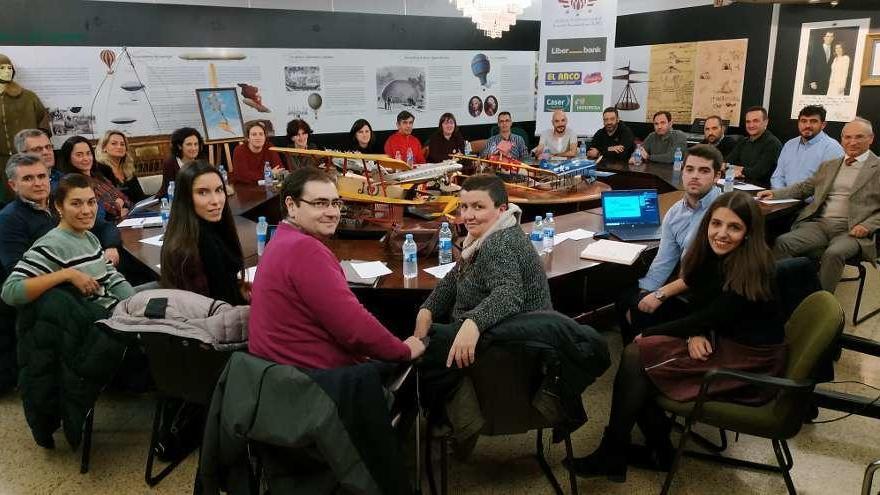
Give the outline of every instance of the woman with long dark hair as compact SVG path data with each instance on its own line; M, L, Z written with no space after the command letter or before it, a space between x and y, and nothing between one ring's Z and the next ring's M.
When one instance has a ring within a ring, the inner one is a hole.
M383 154L384 152L381 148L376 145L375 134L370 123L365 119L357 119L353 124L348 134L348 142L345 149L351 152L358 152L366 154Z
M66 173L79 173L91 178L91 184L100 206L108 220L115 221L123 219L128 213L132 205L128 197L113 185L110 179L104 176L95 164L93 148L86 138L77 135L69 138L64 142L61 148L61 172Z
M171 145L171 154L163 164L163 180L160 188L156 195L157 199L167 195L167 189L170 182L175 180L179 170L183 169L187 164L198 159L202 152L204 147L204 142L201 135L198 130L190 127L184 127L175 130L171 135L170 139Z
M785 364L785 350L782 314L775 295L775 267L771 252L765 241L763 216L753 198L739 190L719 196L708 209L683 259L680 277L673 285L670 296L688 291L692 312L685 317L647 329L624 349L614 385L609 423L598 449L586 457L564 461L572 464L577 474L586 477L606 476L612 481L625 482L627 464L668 470L674 454L669 437L670 423L653 398L659 393L678 401L691 401L698 395L703 376L708 369L730 367L745 371L774 375L780 374ZM751 403L767 399L741 383L733 381L711 388L710 393L716 398ZM639 425L647 441L647 449L633 449L630 445L630 433L635 424Z
M177 175L175 196L171 207L171 215L164 235L161 256L161 285L165 287L186 290L224 301L234 305L246 304L249 296L248 287L244 281L244 259L234 220L226 198L226 189L218 169L204 161L197 160L181 170Z
M438 125L438 130L429 138L427 160L430 163L439 163L450 158L451 153L464 153L464 139L457 125L456 119L452 113L447 112L441 115Z

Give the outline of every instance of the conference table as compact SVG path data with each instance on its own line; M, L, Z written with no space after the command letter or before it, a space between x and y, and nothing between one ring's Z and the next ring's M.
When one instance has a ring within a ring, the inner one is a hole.
M587 238L580 240L566 240L555 246L552 252L542 254L541 259L547 275L555 309L567 314L578 315L589 309L604 306L614 301L615 294L632 285L644 272L656 253L657 241L643 242L648 247L632 266L598 262L580 258L580 253L595 239ZM379 278L373 286L351 286L359 300L390 328L400 329L411 324L419 306L440 280L423 270L438 265L436 256L419 259L418 277L408 279L403 277L401 253L387 251L383 243L374 239L333 239L327 240L326 244L340 260L383 261L392 272ZM233 212L247 267L258 263L256 252L256 218L266 215L270 223L278 223L281 212L277 193L255 185L235 185L235 194L227 199ZM602 178L603 182L611 181L618 188L652 187L661 191L659 198L662 215L685 194L672 184L674 176L669 165L646 164L639 167L623 164L607 164L602 170L613 172L611 176ZM123 246L127 252L157 276L159 272L161 247L141 242L141 240L161 234L161 229L153 228L141 229L121 228ZM556 219L556 234L578 229L596 232L603 230L601 206L585 210L558 215ZM797 209L793 204L771 205L760 204L768 219L790 219ZM531 232L532 223L521 224L525 233Z

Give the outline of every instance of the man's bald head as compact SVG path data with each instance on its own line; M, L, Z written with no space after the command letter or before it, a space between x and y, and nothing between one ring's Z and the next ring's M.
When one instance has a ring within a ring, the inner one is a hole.
M567 125L567 116L565 112L561 109L557 109L553 111L551 123L556 133L561 134L565 132Z

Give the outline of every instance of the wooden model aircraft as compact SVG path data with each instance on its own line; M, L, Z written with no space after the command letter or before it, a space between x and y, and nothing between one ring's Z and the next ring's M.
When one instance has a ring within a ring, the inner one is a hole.
M581 183L594 181L595 170L598 160L589 160L582 158L575 158L559 162L553 162L549 168L540 168L504 156L492 155L487 158L482 158L473 156L454 154L453 158L474 161L478 166L478 170L492 169L504 180L508 190L512 192L523 191L558 191L577 188Z

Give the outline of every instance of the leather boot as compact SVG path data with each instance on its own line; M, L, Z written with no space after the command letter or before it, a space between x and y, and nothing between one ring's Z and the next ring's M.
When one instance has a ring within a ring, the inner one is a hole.
M626 451L630 438L629 434L623 435L616 435L606 427L600 446L592 453L582 458L566 458L563 463L567 469L573 470L577 476L587 478L600 477L604 476L611 481L622 483L626 481L627 464Z
M675 455L675 450L670 439L671 427L671 420L658 408L648 407L638 418L637 422L646 440L646 445L643 449L642 455L630 456L630 464L636 467L652 470L669 472Z

